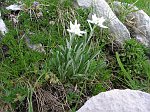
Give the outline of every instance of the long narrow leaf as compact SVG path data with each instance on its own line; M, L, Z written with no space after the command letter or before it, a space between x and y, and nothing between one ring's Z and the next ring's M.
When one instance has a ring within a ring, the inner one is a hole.
M118 52L116 52L116 58L119 65L122 71L129 81L130 82L127 82L131 88L134 88L135 87L135 83L131 78L131 74L128 73L125 69L120 59Z

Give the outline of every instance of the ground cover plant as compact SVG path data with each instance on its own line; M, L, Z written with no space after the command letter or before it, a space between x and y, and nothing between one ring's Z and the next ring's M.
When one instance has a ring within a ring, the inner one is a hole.
M122 47L115 43L114 39L108 35L107 21L103 18L98 18L93 13L93 21L87 18L92 9L85 9L79 8L75 9L73 0L56 0L34 1L28 0L20 2L14 1L15 0L7 1L3 0L0 5L1 16L5 22L8 28L8 32L4 37L0 35L2 37L0 41L0 107L2 112L39 112L48 111L46 112L56 111L60 112L67 111L74 111L81 107L88 98L101 92L104 91L116 88L123 89L127 88L134 89L138 89L146 92L150 92L150 73L149 52L149 48L141 44L132 37L132 39L125 42ZM126 2L133 3L148 12L149 12L148 1L128 1ZM6 7L14 3L19 4L23 4L24 9L20 11L14 11L6 10ZM99 23L96 19L101 20Z

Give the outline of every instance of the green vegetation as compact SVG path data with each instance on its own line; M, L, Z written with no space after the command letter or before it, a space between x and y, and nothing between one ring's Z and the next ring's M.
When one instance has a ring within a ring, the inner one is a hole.
M44 99L48 99L48 96L53 97L53 100L48 100L49 102L53 101L53 104L47 104L50 110L55 102L58 107L52 109L61 109L60 103L65 107L61 110L74 111L81 107L88 98L101 92L104 91L116 88L123 89L127 88L134 89L138 89L146 92L150 92L150 68L149 57L147 57L148 51L149 49L135 40L134 38L125 42L122 48L115 44L114 40L108 34L107 29L99 29L97 26L94 30L94 34L91 30L87 21L88 15L91 10L89 9L84 9L80 8L76 9L73 6L73 0L44 0L46 1L39 0L40 5L37 9L32 6L34 0L27 0L23 1L25 9L19 12L18 23L14 25L10 18L10 13L13 14L13 12L6 10L5 7L15 3L15 1L5 1L0 5L0 10L2 13L2 17L8 27L9 31L0 42L0 108L5 109L6 112L21 112L25 110L29 112L38 112L37 107L41 106L41 102L46 104ZM67 31L70 21L74 22L77 19L81 26L82 31L86 29L87 33L85 36L74 36L70 37ZM139 0L136 5L150 14L149 1L145 0ZM133 3L137 0L125 0L129 3ZM38 45L36 49L30 48L34 45ZM42 12L43 16L38 16L39 12ZM45 52L38 52L44 48ZM92 37L89 37L90 33ZM42 97L44 101L40 99Z
M135 4L138 8L143 10L148 14L150 15L150 1L146 0L116 0L119 1L124 2L132 4L136 2L136 4Z

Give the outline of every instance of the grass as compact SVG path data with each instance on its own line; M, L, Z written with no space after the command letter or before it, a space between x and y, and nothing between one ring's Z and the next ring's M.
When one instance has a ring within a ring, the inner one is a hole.
M29 112L38 111L36 107L40 110L43 103L47 98L48 102L53 102L53 105L47 104L50 110L55 103L58 107L52 109L57 109L70 111L74 111L81 107L88 98L101 92L116 88L123 89L127 88L134 89L138 89L146 92L150 92L150 66L148 54L149 49L139 43L134 39L129 40L124 43L122 48L115 44L109 35L107 29L102 30L96 27L93 34L92 33L87 22L88 14L92 11L89 9L84 9L80 8L76 9L73 6L73 1L66 0L62 1L51 0L50 3L48 0L42 1L39 0L40 7L36 9L32 6L33 0L27 0L23 2L26 8L26 10L19 12L19 24L13 24L12 20L11 22L8 14L13 13L5 9L5 7L11 4L15 3L15 1L4 1L0 9L5 22L9 30L9 31L0 42L0 90L0 105L2 109L7 109L1 111L21 112L25 110ZM70 21L74 22L76 18L81 25L82 30L86 29L88 36L70 38L69 34L66 30L69 26ZM143 1L139 0L135 5L149 14L150 10L147 0ZM134 3L136 0L125 0L129 3ZM40 18L36 15L40 12L44 13ZM90 33L92 36L89 42L88 40ZM45 52L38 52L44 48ZM41 100L40 97L45 98L45 100ZM30 46L36 46L36 49ZM50 96L54 99L49 99ZM42 46L39 45L40 42Z
M148 14L150 15L150 1L147 0L117 0L123 2L131 3L131 4L136 2L136 4L135 4L139 9L144 10ZM136 1L137 1L137 2Z

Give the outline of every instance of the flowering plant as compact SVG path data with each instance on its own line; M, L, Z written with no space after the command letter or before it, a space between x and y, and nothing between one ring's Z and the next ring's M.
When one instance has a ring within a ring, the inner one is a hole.
M90 40L92 37L93 32L94 34L94 30L97 25L103 28L107 28L107 27L103 25L103 23L105 19L103 18L97 18L94 14L92 17L92 20L88 20L89 24L91 30L89 36L87 35L86 31L81 31L80 28L80 24L75 19L75 23L70 22L70 28L67 29L70 35L70 36L69 40L67 37L66 41L66 45L61 45L59 50L52 52L53 56L52 60L50 61L52 65L50 66L55 67L59 73L58 73L60 76L62 81L65 81L69 79L76 79L75 82L79 81L80 80L91 78L93 76L94 78L94 75L90 75L93 73L95 73L95 71L97 71L104 67L105 66L101 66L106 64L103 63L105 63L103 59L97 59L98 56L99 58L102 52L100 49L95 50L92 45L92 41L91 43ZM96 25L92 27L91 23ZM83 39L81 36L85 35ZM77 38L78 36L80 37L82 38ZM54 69L53 67L52 69Z

